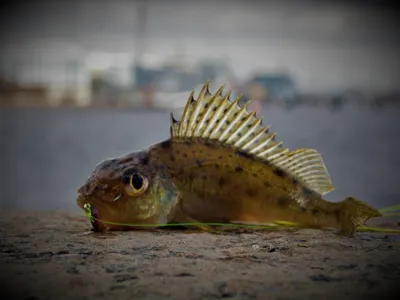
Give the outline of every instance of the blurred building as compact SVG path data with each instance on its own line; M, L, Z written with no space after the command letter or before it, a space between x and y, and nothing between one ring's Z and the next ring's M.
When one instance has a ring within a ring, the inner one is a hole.
M89 84L85 62L85 53L84 49L68 43L57 41L50 42L48 41L35 44L29 47L24 47L18 44L5 47L1 53L2 60L1 77L5 80L11 82L25 90L19 94L26 94L27 90L40 89L44 91L41 98L47 105L56 106L63 102L73 102L77 105L82 106L89 104L90 100L90 93ZM33 98L29 101L38 101Z
M253 75L247 83L248 87L248 96L252 99L266 102L267 101L272 101L280 103L293 103L296 99L297 93L297 88L293 79L290 75L285 73L271 72L260 72Z

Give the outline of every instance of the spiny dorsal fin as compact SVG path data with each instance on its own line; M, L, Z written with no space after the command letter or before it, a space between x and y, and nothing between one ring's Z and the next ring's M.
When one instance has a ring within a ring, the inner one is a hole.
M262 117L256 117L254 112L248 113L247 108L249 101L242 107L237 106L241 96L237 97L234 101L230 101L231 89L222 97L224 86L220 87L213 96L209 91L210 81L206 81L196 101L194 97L194 90L191 94L187 102L181 121L175 120L171 113L171 139L182 139L201 138L207 140L215 140L259 158L286 171L293 176L300 180L309 188L323 195L334 189L330 178L321 155L315 149L299 149L291 151L283 146L283 142L275 140L275 133L269 133L269 126L262 126Z

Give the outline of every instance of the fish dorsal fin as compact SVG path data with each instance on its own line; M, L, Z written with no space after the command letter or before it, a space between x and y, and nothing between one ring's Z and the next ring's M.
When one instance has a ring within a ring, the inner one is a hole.
M334 189L328 172L322 157L320 153L315 149L301 148L288 152L284 155L276 159L272 159L271 163L283 169L302 181L306 186L322 195L326 194Z
M263 126L261 117L256 117L254 112L248 113L247 108L249 101L242 107L237 106L241 96L237 97L234 101L230 101L231 89L223 97L222 93L225 86L221 86L214 95L209 92L209 81L207 81L200 92L196 101L194 97L194 90L190 95L185 107L181 121L176 121L171 113L171 139L190 139L199 138L205 140L214 140L262 160L287 172L292 176L301 181L307 187L323 195L334 189L331 180L321 156L316 150L304 148L291 151L283 146L283 142L275 140L276 133L269 133L269 126Z

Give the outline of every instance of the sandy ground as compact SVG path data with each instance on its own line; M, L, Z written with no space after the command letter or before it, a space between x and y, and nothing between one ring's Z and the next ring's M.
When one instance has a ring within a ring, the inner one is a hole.
M90 233L90 224L82 214L61 212L14 212L1 215L0 228L0 274L1 292L7 296L0 299L201 299L309 299L313 298L326 299L394 299L400 282L400 236L377 233L358 233L356 238L343 238L331 231L307 230L276 232L227 232L220 234L202 233L175 229L140 232L136 231L101 234Z

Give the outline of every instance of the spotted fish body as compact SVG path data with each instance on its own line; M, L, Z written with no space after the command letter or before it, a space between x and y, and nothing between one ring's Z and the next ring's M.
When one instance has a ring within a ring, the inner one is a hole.
M376 209L363 202L351 197L339 202L330 202L323 199L323 195L334 189L321 155L316 150L307 148L292 150L284 147L282 142L276 140L275 133L269 133L269 126L263 126L260 118L247 111L248 102L242 107L238 107L239 97L232 102L229 98L230 92L223 96L223 86L214 94L210 94L207 82L195 101L194 92L190 95L181 120L177 122L171 114L171 133L170 138L152 146L146 151L146 164L136 164L134 168L150 168L154 171L163 170L179 193L179 199L171 208L172 213L169 220L175 222L191 220L202 222L238 222L262 224L279 220L293 222L306 227L330 227L339 228L342 233L349 236L353 236L356 228L372 217L381 216Z

